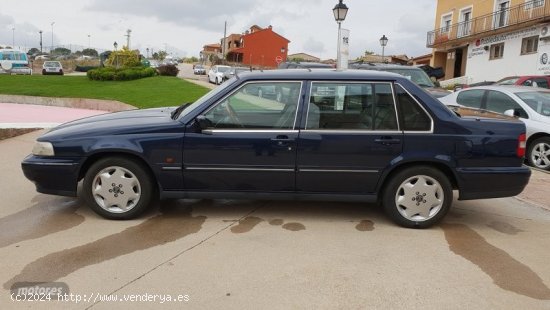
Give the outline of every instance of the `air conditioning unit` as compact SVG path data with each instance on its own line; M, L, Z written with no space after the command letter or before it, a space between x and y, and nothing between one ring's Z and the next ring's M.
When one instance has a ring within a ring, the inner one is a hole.
M542 40L550 40L550 25L546 25L541 28L540 33L539 39Z

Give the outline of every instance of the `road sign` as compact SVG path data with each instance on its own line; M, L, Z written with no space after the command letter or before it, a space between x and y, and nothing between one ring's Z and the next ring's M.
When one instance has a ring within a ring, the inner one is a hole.
M275 59L276 63L279 64L283 61L283 58L280 56L276 56Z

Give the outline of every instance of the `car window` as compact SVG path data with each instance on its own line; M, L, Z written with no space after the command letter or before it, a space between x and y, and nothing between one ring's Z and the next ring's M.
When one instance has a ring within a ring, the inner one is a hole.
M528 105L531 109L539 114L546 116L550 116L550 92L540 91L534 91L532 92L521 92L515 93L518 97Z
M313 82L310 94L306 129L369 130L398 130L397 120L394 102L390 83L329 83Z
M503 113L508 110L514 110L523 118L528 118L527 114L516 101L506 94L499 91L489 90L487 95L486 108L487 110L499 113Z
M537 78L533 79L533 85L531 86L542 88L544 88L548 89L549 87L547 80L543 78Z
M431 118L429 116L419 105L400 85L396 85L395 92L400 111L400 115L403 128L404 131L430 131L432 126Z
M434 87L433 83L427 74L423 70L416 68L408 68L404 69L396 68L383 68L383 66L380 70L399 74L407 78L416 84L422 87Z
M207 120L211 123L211 127L217 129L293 129L296 117L296 110L298 105L301 86L301 82L287 82L283 83L275 82L262 82L260 83L250 83L246 84L237 91L217 104L204 115Z
M457 97L457 103L464 106L479 109L481 108L482 99L485 92L484 90L466 90L460 92Z
M513 85L520 79L517 77L513 77L515 78L506 78L496 82L495 84L500 85Z

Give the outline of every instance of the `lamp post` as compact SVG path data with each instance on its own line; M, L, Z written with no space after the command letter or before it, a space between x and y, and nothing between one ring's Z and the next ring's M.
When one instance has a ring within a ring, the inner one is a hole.
M388 38L384 35L380 38L379 42L380 40L380 44L382 47L382 62L385 63L384 53L385 49L385 45L386 46L388 42Z
M54 34L53 27L55 23L56 22L51 22L51 46L50 53L52 53L54 44Z
M348 11L348 7L344 4L343 5L343 0L339 0L339 2L333 9L334 18L338 24L338 34L337 55L337 69L341 69L341 57L340 53L341 37L341 24L345 19Z
M92 48L91 47L91 35L89 34L87 35L88 39L88 49Z
M148 60L149 56L149 48L146 48L146 57Z
M40 37L40 51L42 54L43 46L43 42L42 37L43 31L41 30L39 31Z
M115 51L115 69L118 69L118 56L117 58L118 54L117 56L118 52L117 54L118 43L115 41L113 44Z
M12 48L16 49L15 48L15 27L12 27Z

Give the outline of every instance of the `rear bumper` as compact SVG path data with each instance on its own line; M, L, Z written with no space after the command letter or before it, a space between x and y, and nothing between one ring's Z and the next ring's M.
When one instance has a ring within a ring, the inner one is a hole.
M22 169L25 177L34 183L38 192L47 194L76 197L77 193L77 188L79 169L82 158L46 158L29 155L22 162Z
M503 168L499 167L475 168L461 168L457 169L457 179L459 187L459 200L483 199L507 197L515 196L521 193L530 180L531 170L527 167L523 166L521 167L507 167Z

